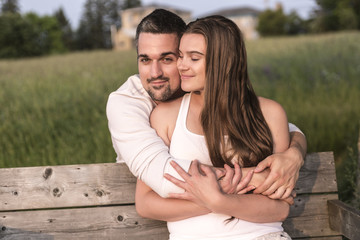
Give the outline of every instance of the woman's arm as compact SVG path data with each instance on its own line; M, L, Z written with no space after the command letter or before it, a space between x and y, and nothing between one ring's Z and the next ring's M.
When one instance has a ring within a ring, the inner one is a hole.
M184 180L184 181L179 180L167 174L165 176L167 179L186 191L183 193L170 194L170 197L178 199L187 200L191 201L210 210L212 212L224 214L248 221L262 223L278 221L283 221L287 216L289 212L289 204L281 200L273 200L265 196L256 194L226 194L222 192L213 170L208 166L199 164L196 160L190 167L191 174L186 172L175 162L170 163Z
M197 216L206 214L211 212L207 208L199 206L193 202L185 200L166 198L162 198L143 182L141 180L137 180L135 200L136 204L136 209L139 215L143 217L148 218L165 221L177 221Z

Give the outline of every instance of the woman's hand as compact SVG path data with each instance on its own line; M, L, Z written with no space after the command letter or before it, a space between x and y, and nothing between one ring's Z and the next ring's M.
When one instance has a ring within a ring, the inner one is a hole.
M223 192L229 194L244 194L254 189L255 189L255 187L249 184L252 179L254 171L252 170L248 171L245 177L242 180L242 174L241 167L236 162L233 169L225 163L224 168L226 172L224 176L222 178L218 179L220 185Z
M171 162L171 164L174 168L184 180L184 182L168 174L165 174L165 178L186 191L183 193L170 193L168 197L182 199L192 201L201 206L207 207L215 199L223 194L218 181L214 172L209 166L199 164L198 160L194 160L190 167L188 172L184 171L176 162Z

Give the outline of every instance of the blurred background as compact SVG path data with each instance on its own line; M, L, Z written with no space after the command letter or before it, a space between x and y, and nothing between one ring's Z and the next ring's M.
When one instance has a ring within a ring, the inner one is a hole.
M246 39L250 78L258 95L274 99L283 105L290 121L300 127L306 135L308 143L308 152L333 151L336 159L336 169L341 200L360 208L360 159L359 155L360 91L360 0L294 0L290 1L252 0L237 1L185 0L181 1L101 0L1 0L0 33L0 167L9 167L114 162L115 156L107 126L105 110L108 95L119 87L131 75L137 73L136 52L134 48L135 29L141 19L156 8L166 8L178 14L187 22L206 15L220 14L230 18L239 25Z

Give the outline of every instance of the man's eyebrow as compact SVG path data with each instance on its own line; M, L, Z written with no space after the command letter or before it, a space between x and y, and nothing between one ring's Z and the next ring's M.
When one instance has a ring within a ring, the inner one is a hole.
M169 51L170 52L165 52L160 55L163 57L169 55L173 55L177 56L177 53L176 53Z
M148 58L148 55L146 54L139 54L137 58L139 59L140 58Z
M164 57L168 55L173 55L177 57L177 54L171 51L167 52L165 52L160 54L161 57ZM139 59L140 58L148 58L150 57L146 54L140 54L136 57Z

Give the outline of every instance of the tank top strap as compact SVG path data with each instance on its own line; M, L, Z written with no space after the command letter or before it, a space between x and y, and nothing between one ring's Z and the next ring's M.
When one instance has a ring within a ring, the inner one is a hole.
M186 126L186 121L188 113L189 106L190 104L191 95L192 94L188 93L183 96L179 111L177 119L175 128L180 127Z

